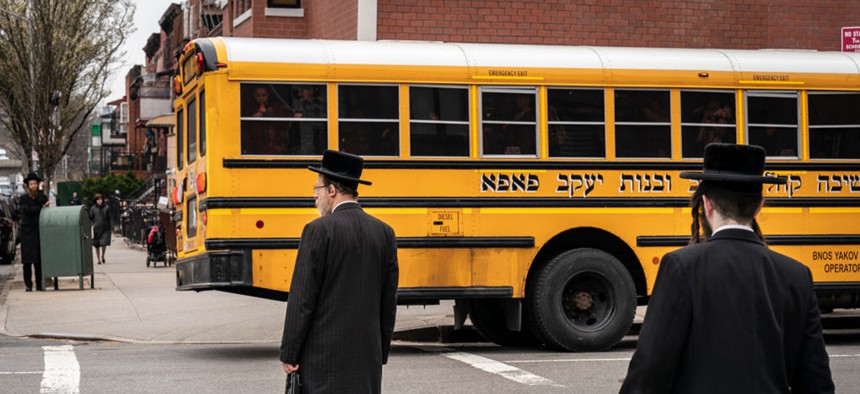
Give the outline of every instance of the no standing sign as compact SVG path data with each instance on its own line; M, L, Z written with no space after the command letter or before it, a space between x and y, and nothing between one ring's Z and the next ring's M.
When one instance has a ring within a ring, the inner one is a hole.
M860 52L860 27L844 27L841 29L842 33L842 52Z

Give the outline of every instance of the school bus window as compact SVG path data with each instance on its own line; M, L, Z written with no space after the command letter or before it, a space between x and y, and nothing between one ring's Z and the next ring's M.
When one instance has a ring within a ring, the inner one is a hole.
M325 85L317 84L242 84L240 90L240 103L242 109L241 126L241 150L243 155L320 155L327 147L326 131L327 127L326 92Z
M469 156L468 88L452 88L418 87L412 86L410 90L410 151L412 156L431 156L464 157Z
M183 78L182 77L183 84L187 84L197 77L196 66L197 58L196 54L192 56L189 56L183 61L181 74Z
M537 139L536 104L536 90L532 88L483 88L481 93L482 133L482 151L484 155L522 155L536 156Z
M206 152L206 123L205 100L205 92L201 90L199 100L199 112L200 116L199 123L199 145L200 157L205 156Z
M766 151L767 156L776 157L798 157L799 132L798 121L798 101L796 92L763 92L749 91L747 95L747 112L748 138L749 144L762 146Z
M571 89L551 88L547 90L548 98L549 151L549 157L578 157L601 158L605 157L605 118L604 91L600 89Z
M339 134L340 150L358 155L379 156L399 156L399 99L397 86L390 86L340 85L338 89L339 127Z
M665 90L654 91L646 90L615 90L615 122L616 156L620 158L670 158L671 152L670 96L669 91Z
M808 96L809 118L809 139L810 159L860 159L860 107L860 93L813 92L809 92Z
M187 218L187 236L190 238L197 236L197 206L196 197L192 197L187 200L187 208L186 212Z
M184 165L184 132L184 111L181 107L177 112L176 119L176 136L177 168L182 169Z
M682 129L681 140L683 158L702 158L704 146L710 143L736 143L735 95L731 92L701 91L681 91L681 125Z
M187 110L187 125L188 137L187 154L188 162L191 163L196 160L197 150L197 129L196 125L197 119L197 105L196 101L193 97L188 101Z

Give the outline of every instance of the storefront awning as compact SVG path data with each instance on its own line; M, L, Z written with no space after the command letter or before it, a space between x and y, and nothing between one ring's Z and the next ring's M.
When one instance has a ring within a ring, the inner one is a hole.
M151 119L146 124L147 127L174 127L174 114L168 114L166 115L161 115Z

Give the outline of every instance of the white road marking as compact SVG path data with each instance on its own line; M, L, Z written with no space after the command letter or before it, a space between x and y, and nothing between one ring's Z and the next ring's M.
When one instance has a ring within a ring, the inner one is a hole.
M80 367L75 355L73 346L67 345L62 346L43 346L45 370L42 377L40 394L79 394L80 374Z
M611 362L622 361L627 362L631 361L631 358L590 358L592 359L585 358L587 359L547 359L525 360L508 360L504 362L511 363L551 363L574 362Z
M560 387L564 387L563 385L557 384L551 380L520 369L510 365L477 355L463 352L457 352L452 349L443 347L437 347L419 346L420 349L432 352L437 352L448 358L462 362L480 370L501 376L507 379L523 384L532 386L541 385L546 385Z

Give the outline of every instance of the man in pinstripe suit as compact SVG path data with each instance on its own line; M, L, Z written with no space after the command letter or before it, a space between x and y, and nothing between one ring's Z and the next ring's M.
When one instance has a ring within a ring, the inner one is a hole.
M398 278L397 248L393 228L364 212L357 201L359 183L368 185L372 183L360 179L364 159L355 155L329 150L324 153L321 167L308 167L319 174L314 188L314 198L321 217L306 225L303 230L290 291L279 358L286 373L300 372L303 393L380 393L382 367L387 361L395 321Z
M622 394L645 393L833 393L834 387L822 333L821 319L810 270L798 261L768 249L756 219L763 205L762 184L785 184L786 178L763 176L766 151L758 146L711 143L704 148L703 172L682 172L679 177L701 180L692 198L692 244L665 255L662 259L637 346L621 389Z

